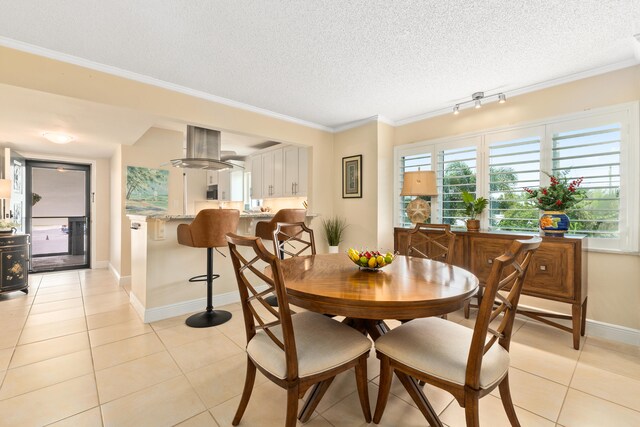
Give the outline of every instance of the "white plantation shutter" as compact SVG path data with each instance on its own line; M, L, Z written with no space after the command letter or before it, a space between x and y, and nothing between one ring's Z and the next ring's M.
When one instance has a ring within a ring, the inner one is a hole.
M567 212L571 220L571 232L601 238L620 238L620 231L621 139L622 123L613 123L605 125L562 132L553 133L552 162L552 173L557 176L565 175L569 181L583 177L584 181L581 187L587 191L587 199Z
M459 227L463 227L467 218L462 201L462 192L465 190L476 196L477 174L477 146L463 146L461 147L445 148L438 151L438 166L437 173L439 198L438 215L441 223Z
M516 132L504 132L487 135L486 140L488 147L489 168L488 172L489 230L496 230L520 232L534 232L538 230L539 211L526 199L524 188L537 188L540 184L540 157L541 145L544 134L544 127L537 127Z

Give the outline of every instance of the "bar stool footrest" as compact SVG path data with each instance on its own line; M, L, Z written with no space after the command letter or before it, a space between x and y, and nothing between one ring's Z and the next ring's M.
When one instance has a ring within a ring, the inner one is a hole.
M199 282L206 282L207 280L207 274L202 274L204 275L200 275L189 278L188 281L192 283ZM214 280L220 277L220 275L218 274L213 274L212 276L212 280Z

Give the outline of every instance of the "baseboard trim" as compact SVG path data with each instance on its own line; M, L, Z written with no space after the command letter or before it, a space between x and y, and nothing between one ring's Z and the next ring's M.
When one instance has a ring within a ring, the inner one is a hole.
M612 324L595 320L587 319L585 335L604 339L633 345L640 346L640 330L619 325ZM545 310L534 306L524 305L520 304L520 308L535 310L545 313L560 314L567 314L549 310ZM553 319L554 321L565 325L571 328L572 324L570 320L559 319ZM518 318L528 321L535 321L525 316L517 315Z
M587 320L586 329L586 336L601 338L609 340L616 341L637 346L640 346L640 330L593 320Z
M131 285L131 276L121 276L117 269L110 263L108 263L108 267L109 269L116 278L117 281L120 287L121 285L122 287Z
M206 298L202 298L191 300L154 308L146 309L132 292L130 295L130 302L144 323L149 323L198 311L204 311L206 304ZM229 304L235 303L240 301L240 296L238 291L226 292L228 293L214 295L214 307L222 307ZM256 289L259 292L266 289L267 285L257 286Z

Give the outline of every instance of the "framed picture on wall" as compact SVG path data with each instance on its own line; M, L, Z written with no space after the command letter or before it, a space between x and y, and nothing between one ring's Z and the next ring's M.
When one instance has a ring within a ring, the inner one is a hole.
M342 188L342 198L362 198L362 155L354 155L356 156L344 157L342 159L342 179L343 183Z

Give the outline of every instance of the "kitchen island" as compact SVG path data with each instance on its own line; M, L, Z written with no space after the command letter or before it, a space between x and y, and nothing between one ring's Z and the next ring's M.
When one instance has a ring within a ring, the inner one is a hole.
M189 283L187 279L206 273L206 250L188 247L177 243L177 226L182 223L190 223L195 215L156 215L128 215L131 225L131 283L130 302L145 323L156 321L192 312L202 311L206 305L206 286L203 282ZM214 251L214 273L221 275L213 283L214 299L214 307L225 305L239 300L235 276L227 247ZM268 220L275 215L270 212L241 212L237 233L241 235L254 235L256 223L261 220ZM307 214L307 225L317 215ZM272 245L267 241L266 248L271 249Z

